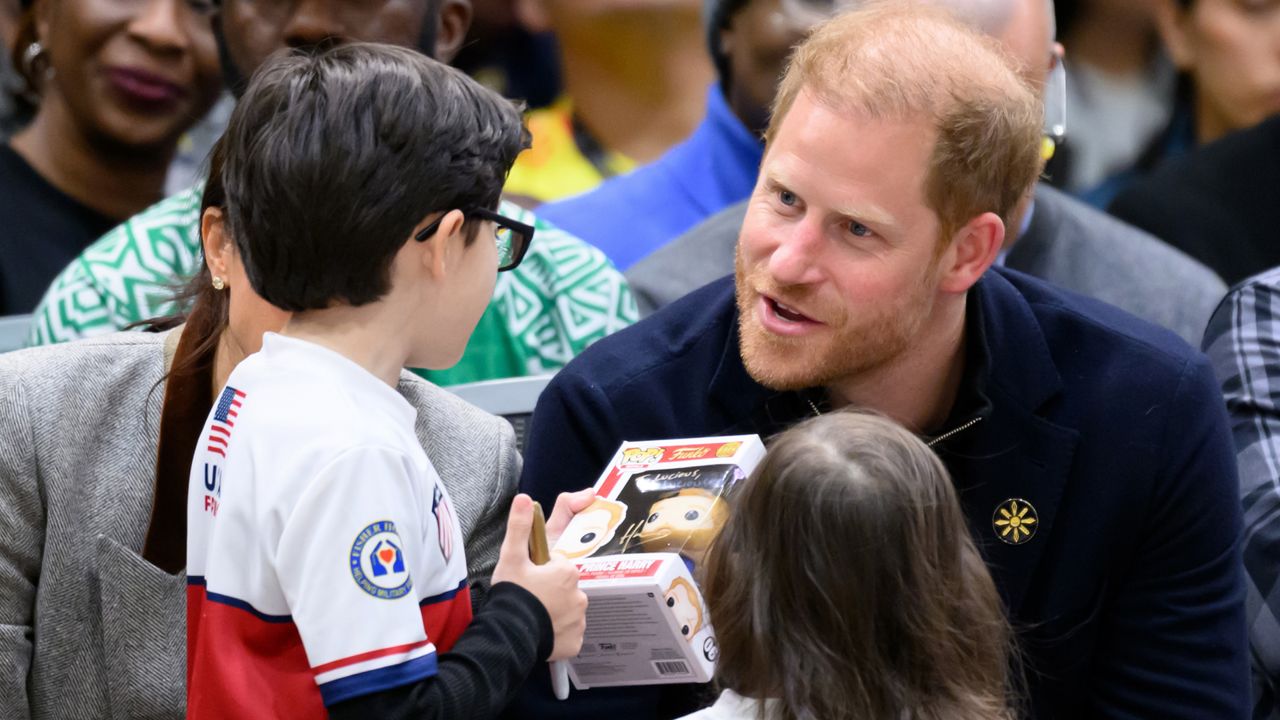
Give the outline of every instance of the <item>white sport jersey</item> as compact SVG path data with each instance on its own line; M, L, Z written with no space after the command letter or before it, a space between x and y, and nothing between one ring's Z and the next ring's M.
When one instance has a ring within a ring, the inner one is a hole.
M326 705L426 678L436 672L436 651L449 649L472 619L461 533L446 491L413 432L416 410L392 388L341 355L311 343L268 333L261 350L234 369L204 428L191 469L188 512L188 718L324 718Z

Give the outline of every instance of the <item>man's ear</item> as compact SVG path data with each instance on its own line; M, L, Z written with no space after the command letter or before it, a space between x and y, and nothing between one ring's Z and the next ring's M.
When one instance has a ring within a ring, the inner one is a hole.
M1188 71L1194 63L1194 51L1187 35L1186 28L1191 10L1184 10L1173 0L1156 0L1153 8L1156 27L1166 52L1179 70Z
M449 65L462 47L473 19L473 10L468 0L442 0L438 13L435 59Z
M950 247L943 253L939 269L940 275L939 290L952 293L963 293L968 291L995 261L1002 247L1005 236L1005 226L999 216L988 211L972 219L956 232L951 241Z
M515 15L520 25L530 33L538 33L552 30L551 21L543 0L514 0Z
M423 246L422 263L433 279L439 280L445 277L452 268L452 264L458 251L453 249L456 244L460 249L465 243L465 214L460 210L455 209L449 211L441 218L436 230L431 236L420 242ZM432 220L428 216L413 231L414 235L423 228L431 224ZM411 239L410 242L418 242Z
M236 250L234 243L226 228L224 215L222 209L217 207L207 208L202 216L200 234L205 262L213 276L228 280L230 273L230 262Z

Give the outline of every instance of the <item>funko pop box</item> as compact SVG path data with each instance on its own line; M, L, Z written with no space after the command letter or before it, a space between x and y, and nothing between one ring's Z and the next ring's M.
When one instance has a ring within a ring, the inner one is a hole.
M746 435L623 443L596 484L594 503L574 517L551 551L552 555L574 561L580 569L581 587L589 599L586 630L581 653L569 661L569 674L577 688L709 681L719 652L694 575L712 539L726 520L733 490L764 458L765 448L758 435Z

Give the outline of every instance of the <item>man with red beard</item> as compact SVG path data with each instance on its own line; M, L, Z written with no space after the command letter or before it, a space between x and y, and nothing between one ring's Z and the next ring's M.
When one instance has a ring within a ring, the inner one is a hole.
M989 42L940 11L910 6L855 10L820 27L798 48L782 80L766 140L766 153L741 233L735 277L715 282L590 349L558 374L536 409L520 487L542 501L590 485L621 441L747 433L768 436L804 418L850 406L878 410L922 435L943 459L956 484L973 531L1020 637L1028 715L1039 718L1245 718L1248 694L1236 468L1221 398L1207 361L1170 332L1019 273L992 267L1012 213L1036 181L1042 109L1034 93ZM629 688L581 692L582 717L662 717L669 713L672 689Z

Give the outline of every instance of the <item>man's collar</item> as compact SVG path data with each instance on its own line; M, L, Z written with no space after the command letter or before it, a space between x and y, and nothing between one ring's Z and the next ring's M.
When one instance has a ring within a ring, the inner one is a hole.
M1007 396L1032 413L1062 389L1062 381L1039 322L1026 299L1014 284L1027 277L1015 271L1001 268L989 270L970 293L970 298L982 304L982 326L986 339L990 364L987 386L989 394Z
M968 294L966 301L965 326L962 375L955 399L946 420L939 427L928 430L928 436L939 438L976 419L984 420L989 418L994 407L987 393L991 366L991 357L985 328L983 304L978 300L976 286Z

